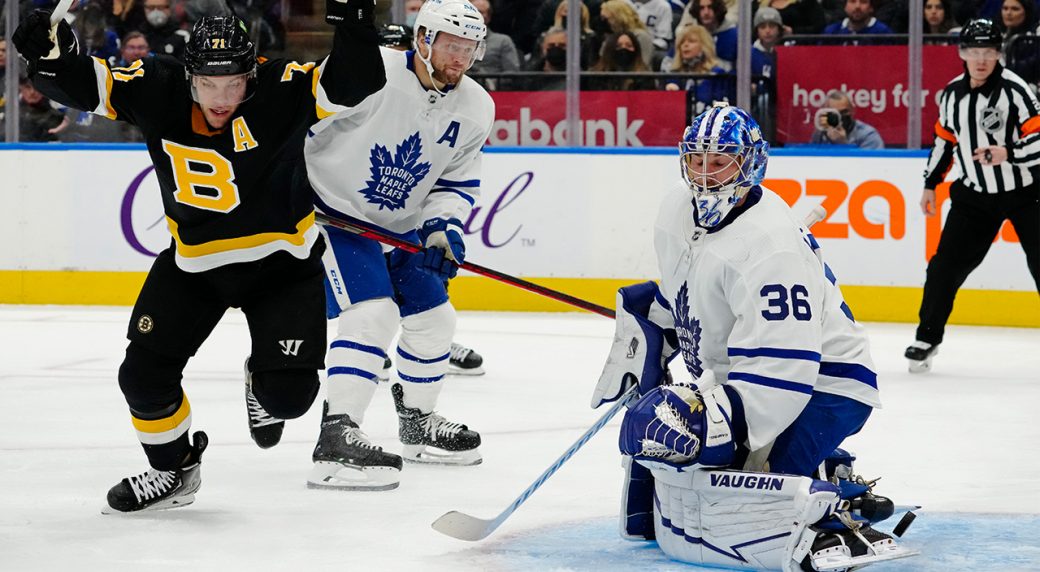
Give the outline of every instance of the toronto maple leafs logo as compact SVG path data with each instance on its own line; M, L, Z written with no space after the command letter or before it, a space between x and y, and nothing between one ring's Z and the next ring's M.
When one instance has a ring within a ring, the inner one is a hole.
M430 162L417 163L422 154L422 142L417 131L398 145L392 158L386 147L376 144L371 151L370 177L366 188L359 191L369 203L379 205L379 210L386 209L393 211L404 207L410 193L414 188L430 171Z
M703 366L698 354L702 330L698 319L690 315L690 309L688 291L688 285L685 281L678 291L673 309L673 313L679 345L687 369L695 378L699 378L703 373Z

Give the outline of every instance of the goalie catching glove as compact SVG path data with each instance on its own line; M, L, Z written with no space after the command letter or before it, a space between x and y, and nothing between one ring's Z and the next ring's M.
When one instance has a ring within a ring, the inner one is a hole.
M631 387L638 384L641 395L660 385L666 374L668 362L676 355L678 344L672 324L671 310L656 284L652 281L619 288L617 296L616 329L611 350L591 400L591 407L595 409L605 403L615 401Z
M621 428L619 445L622 453L652 467L654 463L663 463L672 467L726 467L733 461L736 449L731 421L734 417L730 401L722 385L716 385L708 391L685 385L668 385L652 389L626 412Z

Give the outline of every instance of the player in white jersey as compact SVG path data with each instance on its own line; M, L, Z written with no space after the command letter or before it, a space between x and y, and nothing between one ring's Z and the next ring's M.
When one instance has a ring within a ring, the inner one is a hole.
M859 431L880 402L867 337L847 306L813 236L777 195L761 186L769 151L756 123L742 110L718 103L694 120L680 143L682 185L666 196L655 226L655 244L662 280L621 288L618 299L617 336L592 401L593 408L615 399L637 382L644 397L627 412L620 441L628 472L622 527L628 537L657 539L664 552L680 560L738 567L792 569L805 561L814 570L836 551L856 564L908 555L888 537L869 528L869 522L892 516L892 502L873 495L865 484L849 478L851 458L837 448L846 437ZM663 386L666 362L680 352L692 381ZM841 500L852 500L853 513L838 511ZM699 471L689 469L740 469L753 472Z
M387 80L385 87L352 108L332 107L331 114L313 127L305 146L307 166L319 210L343 220L358 220L428 247L421 254L411 254L397 250L385 251L379 243L330 227L323 229L330 248L324 256L329 317L338 317L338 334L329 347L326 409L308 483L313 487L384 491L398 486L402 458L372 445L359 428L375 390L390 345L400 323L402 330L394 359L400 381L391 387L400 421L403 457L409 461L461 465L479 464L480 434L433 412L448 368L449 351L455 327L455 315L443 283L455 275L465 255L462 221L467 219L480 187L481 149L491 130L495 104L485 90L464 74L483 53L486 28L478 11L466 0L427 0L417 17L413 52L381 49Z

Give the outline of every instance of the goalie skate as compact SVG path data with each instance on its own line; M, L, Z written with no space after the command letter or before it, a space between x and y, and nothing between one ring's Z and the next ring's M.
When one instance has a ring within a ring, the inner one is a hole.
M855 529L837 531L827 530L820 530L808 554L802 562L801 567L804 572L845 572L874 563L910 557L920 553L897 545L892 537L867 526L861 526Z
M932 361L934 357L938 352L938 344L933 345L926 342L916 341L906 348L904 355L909 361L909 373L924 373L931 370Z
M152 469L138 475L125 478L109 490L107 497L107 504L102 510L102 514L113 514L176 508L192 504L201 485L201 476L200 472L201 456L208 444L208 436L203 432L198 430L193 436L194 444L183 466L177 470L167 471Z
M399 436L404 446L402 455L408 462L449 465L474 465L482 463L482 457L477 449L481 442L480 435L463 424L450 422L434 412L424 413L416 408L406 408L403 402L403 387L399 384L393 384L392 392L399 419L400 426Z
M347 414L329 416L327 402L324 409L320 436L312 456L314 465L308 477L308 488L366 491L377 491L390 490L398 487L402 460L400 456L384 452L381 447L372 445L366 436Z
M482 356L472 349L453 342L450 346L448 375L476 376L484 375L485 371L482 366L483 360Z
M249 431L252 439L260 448L265 449L271 448L279 443L284 429L284 420L273 417L259 403L252 390L252 375L249 369L247 358L244 366L245 378L245 396Z

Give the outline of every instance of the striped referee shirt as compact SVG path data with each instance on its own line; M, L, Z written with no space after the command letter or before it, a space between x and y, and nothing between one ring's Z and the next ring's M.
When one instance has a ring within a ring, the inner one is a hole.
M962 173L961 182L966 186L980 193L997 193L1024 188L1035 183L1035 177L1029 168L1040 165L1040 103L1022 78L998 64L984 85L971 89L968 73L961 74L950 82L941 94L939 102L939 118L935 126L935 142L925 170L925 189L933 189L944 180L952 165L955 156ZM1008 160L996 166L985 165L972 159L974 150L985 146L1002 146L1008 149Z

